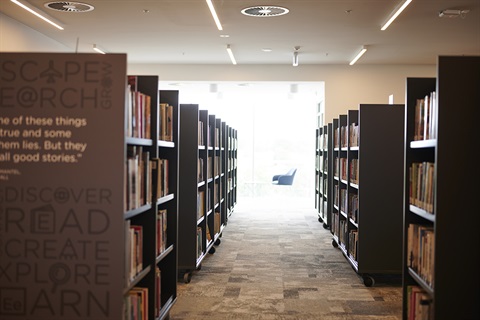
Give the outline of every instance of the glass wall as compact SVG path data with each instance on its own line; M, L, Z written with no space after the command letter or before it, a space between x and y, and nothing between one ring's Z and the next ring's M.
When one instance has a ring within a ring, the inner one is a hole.
M222 82L223 83L194 83L184 84L175 88L180 91L180 103L194 103L207 110L238 130L238 197L264 198L268 197L289 196L306 199L314 205L315 149L315 131L319 117L319 105L323 105L324 83L303 83L293 84L280 82L276 83L256 83L242 84ZM272 175L285 173L291 168L298 168L292 186L272 185ZM172 85L160 85L165 89L172 89Z

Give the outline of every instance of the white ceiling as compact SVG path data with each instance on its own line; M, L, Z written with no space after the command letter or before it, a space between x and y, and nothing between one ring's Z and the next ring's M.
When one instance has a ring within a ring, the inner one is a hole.
M8 0L0 0L0 12L62 43L73 52L92 52L93 43L111 53L127 53L129 63L190 64L231 64L225 49L227 44L231 45L238 64L291 64L294 47L299 45L299 64L347 64L365 44L369 49L357 64L435 64L437 55L480 55L480 0L414 0L386 31L380 31L381 26L401 1L395 0L213 0L224 31L217 30L205 0L152 0L148 1L122 0L96 0L76 1L94 6L94 11L78 13L54 11L44 7L46 0L30 0L28 2L64 24L65 30L60 31L16 6ZM281 6L289 9L289 13L281 16L263 18L246 16L240 13L243 8L261 5ZM470 10L464 17L452 18L439 18L439 12L447 9ZM272 52L263 52L262 48L270 48ZM226 39L219 35L230 35Z

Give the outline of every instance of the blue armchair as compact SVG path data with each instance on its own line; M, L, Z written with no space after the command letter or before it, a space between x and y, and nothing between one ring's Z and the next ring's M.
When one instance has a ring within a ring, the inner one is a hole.
M281 185L292 185L295 174L297 170L296 168L292 168L285 174L274 175L272 179L272 184Z

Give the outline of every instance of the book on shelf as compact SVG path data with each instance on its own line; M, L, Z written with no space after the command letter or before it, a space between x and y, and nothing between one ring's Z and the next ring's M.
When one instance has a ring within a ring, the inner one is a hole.
M411 285L407 287L407 320L429 320L433 319L432 306L432 298L420 287L415 285Z
M156 240L157 238L157 255L159 255L166 250L167 242L167 209L159 209L157 213Z
M341 136L340 147L342 148L346 148L348 144L347 143L347 130L348 130L347 126L342 126L340 129L340 138Z
M349 193L349 217L356 223L358 220L358 194L355 194Z
M208 242L210 242L212 239L210 231L208 224L206 226L206 237Z
M348 252L355 261L357 261L358 241L358 231L357 229L353 229L349 231L349 235Z
M127 137L143 138L147 139L151 139L151 97L137 90L137 83L138 77L134 76L128 76L126 107L127 112L126 117L127 129L126 127Z
M156 317L160 317L161 305L161 293L162 295L161 286L161 271L159 267L155 265L155 305L154 312Z
M218 176L221 172L221 167L220 156L215 156L215 161L214 176Z
M209 156L207 159L207 165L208 179L210 179L214 177L213 157Z
M209 124L208 133L207 138L208 136L208 146L210 147L214 147L214 135L210 134L212 126L213 125Z
M126 312L125 316L126 320L148 320L148 288L134 287L129 292L126 303L127 307L126 308Z
M125 199L125 206L126 210L131 210L139 207L143 205L151 203L152 189L151 191L152 174L150 162L150 155L149 151L144 151L142 146L127 145L127 156L125 169L126 173L125 190L126 194Z
M197 259L201 257L203 253L203 244L202 229L201 227L197 227L196 247L197 251Z
M155 192L156 199L166 196L169 192L169 159L154 158L150 160L153 173L153 178L154 176L153 182L156 187L156 194Z
M199 191L197 194L197 220L204 216L205 214L205 205L204 201L205 197L205 192L203 191Z
M350 175L350 182L354 184L358 184L359 171L358 170L359 166L358 159L354 159L356 158L352 159L351 158L349 171Z
M409 224L407 233L408 265L412 270L416 272L418 276L424 280L429 286L434 287L434 251L435 249L434 232L433 226L426 226L415 224Z
M221 217L220 212L216 211L214 214L214 234L219 234L220 232L221 221Z
M414 136L413 140L425 140L432 139L436 138L436 130L435 126L436 120L436 92L434 91L422 98L416 100L414 120L415 127L414 130Z
M347 169L348 165L347 162L347 158L340 158L340 178L343 180L347 180Z
M203 134L204 126L204 122L202 121L198 121L198 145L201 146L205 146L204 138Z
M335 128L334 133L334 140L333 142L334 148L339 148L340 146L340 140L339 142L340 134L340 128L336 127L338 128Z
M350 123L349 134L350 147L358 147L359 145L359 128L358 124L354 123L352 123L351 125Z
M143 270L143 227L138 225L132 225L130 220L125 220L125 234L126 238L125 245L125 280L126 287L134 279L137 274Z
M204 165L203 158L198 158L198 163L197 167L198 173L198 177L197 182L201 182L204 181L203 171L204 167Z
M409 171L409 186L410 194L409 192L410 204L411 204L424 210L429 213L434 214L434 189L435 163L431 162L423 162L419 163L415 162L411 164Z
M220 128L216 127L215 130L215 148L220 148Z
M173 141L173 106L170 105L166 103L160 103L159 106L159 118L160 116L159 122L160 126L159 131L159 135L158 139L160 140L167 141Z

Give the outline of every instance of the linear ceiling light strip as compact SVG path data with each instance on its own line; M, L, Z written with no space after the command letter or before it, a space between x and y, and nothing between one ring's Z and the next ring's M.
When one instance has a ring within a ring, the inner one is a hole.
M223 30L223 28L220 22L214 7L212 1L210 0L206 0L207 3L213 18L217 26L218 30Z
M232 51L229 44L228 46L227 44L227 48L226 49L231 60L232 64L236 65L237 63L234 56Z
M59 29L64 31L64 28L58 23L53 21L53 18L47 18L47 15L38 9L34 7L26 2L21 2L18 0L12 0L10 1L19 6L25 10L33 14L39 18Z
M388 27L400 14L412 1L413 0L404 0L402 4L398 7L388 20L381 28L382 31L386 30Z
M366 46L363 46L361 50L356 56L349 64L352 65L356 63L357 61L367 50Z

